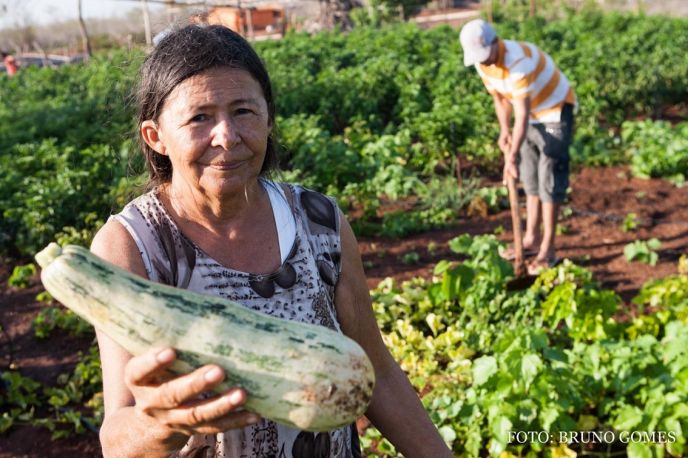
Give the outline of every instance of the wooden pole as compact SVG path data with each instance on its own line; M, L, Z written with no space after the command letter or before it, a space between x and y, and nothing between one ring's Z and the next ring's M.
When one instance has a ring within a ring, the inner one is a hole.
M147 4L147 0L141 0L141 4L143 15L146 44L149 46L152 45L152 35L151 31L150 20Z
M530 0L530 17L535 17L536 11L536 0Z
M255 32L254 29L252 14L253 8L250 7L246 9L247 17L247 27L248 31L247 34L249 39L254 39Z
M482 0L484 7L483 7L486 13L487 17L489 23L493 23L493 1L495 0Z
M514 236L514 251L515 257L513 263L516 278L526 275L527 272L523 255L522 234L522 230L517 188L516 181L514 177L510 175L507 178L507 183L512 221L512 228Z
M78 0L78 19L83 46L85 54L85 61L88 61L92 55L90 40L87 31L85 23L83 19L82 10L82 0Z

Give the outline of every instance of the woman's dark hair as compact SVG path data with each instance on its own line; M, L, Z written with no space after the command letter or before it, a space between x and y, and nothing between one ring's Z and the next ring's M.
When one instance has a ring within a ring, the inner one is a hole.
M215 25L194 25L182 27L170 32L160 41L145 59L140 71L138 88L135 95L138 108L138 127L145 120L157 121L166 99L175 87L188 78L213 68L224 67L246 70L260 85L267 104L270 123L274 126L275 107L270 79L264 64L249 43L237 33L223 26ZM157 153L144 142L139 133L139 140L149 174L148 187L170 182L172 174L172 166L168 157ZM270 132L264 162L260 172L262 177L277 168L276 142Z

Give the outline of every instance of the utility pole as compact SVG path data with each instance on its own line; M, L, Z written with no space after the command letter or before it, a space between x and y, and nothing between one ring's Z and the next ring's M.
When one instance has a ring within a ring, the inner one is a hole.
M78 0L78 19L83 46L85 54L84 60L87 61L91 58L92 52L90 42L85 23L83 19L82 10L82 0Z

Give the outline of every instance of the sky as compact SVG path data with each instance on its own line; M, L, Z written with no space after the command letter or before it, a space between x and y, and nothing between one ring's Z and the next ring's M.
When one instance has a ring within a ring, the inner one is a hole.
M0 28L15 26L19 17L24 23L38 26L70 19L78 18L77 0L0 0ZM141 2L137 0L82 0L82 8L84 17L88 18L120 16L135 8L141 8ZM149 2L148 6L151 11L161 7Z

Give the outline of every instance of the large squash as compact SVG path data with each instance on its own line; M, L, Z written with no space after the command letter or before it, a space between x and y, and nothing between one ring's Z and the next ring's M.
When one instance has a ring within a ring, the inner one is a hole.
M99 258L83 247L68 245L64 247L52 243L35 256L42 268L41 279L46 289L59 301L82 317L134 355L139 355L154 346L169 346L176 349L177 359L171 368L172 372L185 373L208 363L216 363L225 370L225 381L215 389L220 392L239 385L247 391L246 409L277 422L308 431L327 431L350 424L365 411L371 398L374 385L374 373L372 365L362 348L350 338L324 327L270 317L223 298L203 295L146 280Z

